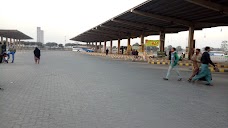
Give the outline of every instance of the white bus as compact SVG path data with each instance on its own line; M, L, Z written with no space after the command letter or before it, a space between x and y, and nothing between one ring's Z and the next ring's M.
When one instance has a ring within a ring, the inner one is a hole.
M79 52L83 52L83 49L78 47L72 47L72 51Z
M228 63L228 55L225 55L224 52L220 51L210 51L210 56L212 61L216 63L225 63L223 62Z

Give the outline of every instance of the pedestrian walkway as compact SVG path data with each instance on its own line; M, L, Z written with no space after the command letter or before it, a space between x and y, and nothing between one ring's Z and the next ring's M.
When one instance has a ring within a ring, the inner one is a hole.
M113 59L123 60L137 62L148 62L148 64L159 65L169 65L170 63L170 61L166 58L146 58L148 57L143 58L143 56L138 56L138 58L134 58L134 56L132 55L113 54L105 55L107 54L101 53L90 52L86 52L83 54L93 55L91 56L96 56L107 57ZM228 70L228 64L226 63L214 63L217 65L218 69L218 71L214 69L214 67L210 65L209 64L210 68L211 72L218 72L222 73L226 72L227 74ZM192 70L192 61L188 60L182 60L184 61L179 61L179 66L180 66L189 70Z
M228 124L228 101L227 99L228 95L227 74L213 74L213 81L215 86L211 87L204 86L202 83L191 84L186 81L191 72L181 72L183 76L184 80L180 82L172 75L169 81L162 81L167 71L167 67L158 66L152 66L145 63L135 63L128 61L116 61L109 59L72 52L52 51L54 52L45 52L41 53L41 61L40 65L34 64L33 53L29 52L17 53L14 64L0 64L0 87L4 88L0 93L0 128L227 128Z

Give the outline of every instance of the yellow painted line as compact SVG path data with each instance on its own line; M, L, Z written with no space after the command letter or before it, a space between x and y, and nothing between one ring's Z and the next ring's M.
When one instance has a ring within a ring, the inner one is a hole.
M211 72L215 72L215 70L214 69L210 67L211 68L209 68Z
M225 69L219 69L219 72L225 72Z

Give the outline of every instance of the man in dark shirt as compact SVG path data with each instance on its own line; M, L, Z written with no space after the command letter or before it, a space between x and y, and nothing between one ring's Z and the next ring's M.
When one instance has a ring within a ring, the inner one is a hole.
M208 67L209 63L210 64L212 65L216 68L215 64L211 61L210 56L211 55L207 52L210 52L210 47L205 47L205 51L202 56L201 59L201 64L202 62L201 66L201 70L197 76L193 77L192 81L194 82L195 81L200 79L201 78L205 77L205 78L207 82L207 84L205 85L212 86L211 81L211 73L209 68Z
M6 52L6 42L4 42L4 44L2 46L2 53Z

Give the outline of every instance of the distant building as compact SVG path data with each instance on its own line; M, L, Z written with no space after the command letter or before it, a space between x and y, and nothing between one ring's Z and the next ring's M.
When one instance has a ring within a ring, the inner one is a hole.
M44 32L45 31L41 30L41 27L37 27L37 42L45 43L44 42Z

